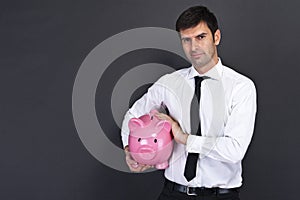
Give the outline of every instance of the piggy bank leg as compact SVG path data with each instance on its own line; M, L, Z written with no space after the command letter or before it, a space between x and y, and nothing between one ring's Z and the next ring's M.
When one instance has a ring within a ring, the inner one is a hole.
M158 169L166 169L169 165L168 166L168 161L165 161L165 162L157 164L154 166Z

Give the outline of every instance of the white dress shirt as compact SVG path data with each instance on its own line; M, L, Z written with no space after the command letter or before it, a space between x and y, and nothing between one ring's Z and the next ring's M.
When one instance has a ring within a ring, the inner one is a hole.
M128 124L129 119L133 117L138 117L147 113L152 109L158 106L163 102L168 108L171 116L178 122L184 132L189 134L186 145L174 143L174 149L171 157L169 161L169 166L165 171L165 177L172 181L183 185L197 187L208 187L233 188L242 186L242 169L241 162L250 143L253 133L256 111L256 90L252 80L223 65L219 59L218 64L205 74L199 74L193 66L179 70L175 72L163 76L149 88L147 93L132 106L128 111L125 116L122 127L122 140L125 147L128 143L128 137L129 133ZM195 85L194 76L203 76L207 78L201 83L200 115L201 131L201 136L191 135L190 114L190 106L194 93L194 89ZM188 152L192 152L199 153L196 176L192 181L187 182L183 174Z

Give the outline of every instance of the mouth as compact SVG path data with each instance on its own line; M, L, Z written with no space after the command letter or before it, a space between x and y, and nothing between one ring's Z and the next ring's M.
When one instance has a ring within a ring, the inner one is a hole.
M192 53L191 56L193 58L199 58L205 53Z

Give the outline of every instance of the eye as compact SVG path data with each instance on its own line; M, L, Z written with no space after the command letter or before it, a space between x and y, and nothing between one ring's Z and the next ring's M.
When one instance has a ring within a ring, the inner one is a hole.
M141 138L138 138L138 142L142 141L141 140Z
M181 39L183 43L187 43L190 42L190 38L183 38Z
M157 143L157 139L154 139L154 143Z
M199 35L196 37L198 40L203 40L201 39L205 38L205 35L201 35L203 34Z

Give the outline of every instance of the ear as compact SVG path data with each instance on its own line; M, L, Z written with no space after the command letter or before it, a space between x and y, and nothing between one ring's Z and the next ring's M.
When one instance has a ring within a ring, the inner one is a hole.
M172 127L171 128L171 123L168 121L166 121L164 125L164 129L168 130L166 131L169 132L170 132Z
M163 120L158 122L157 127L161 128L159 129L164 129L168 131L168 132L171 131L171 123L169 121Z
M128 127L129 125L129 130L132 131L136 129L136 128L143 127L144 125L143 121L138 118L132 118L129 120Z
M152 116L158 113L159 112L155 109L154 109L150 111L150 113Z
M216 46L219 45L219 44L221 40L221 33L219 29L217 29L214 34L214 42Z

